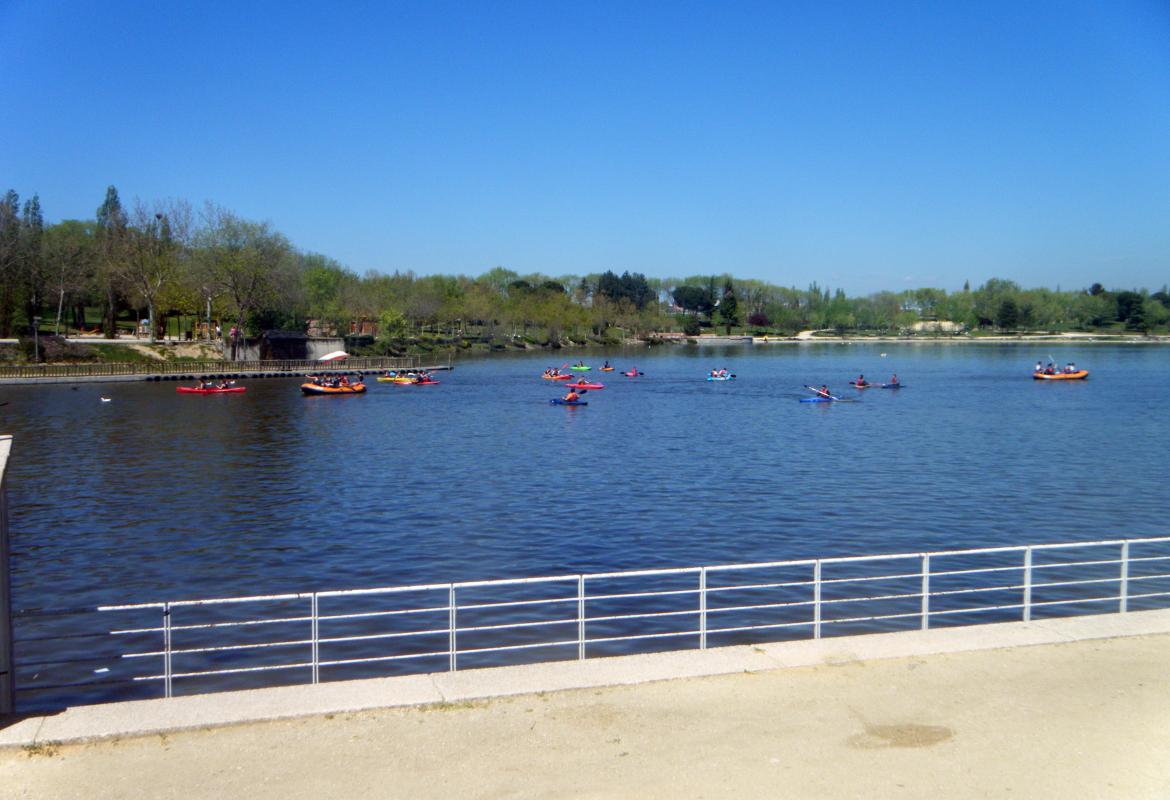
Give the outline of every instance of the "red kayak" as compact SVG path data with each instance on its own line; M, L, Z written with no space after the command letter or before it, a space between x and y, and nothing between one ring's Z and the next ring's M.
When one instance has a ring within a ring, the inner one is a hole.
M621 374L628 377L636 377L645 374L637 371L629 371L621 373Z
M595 383L580 382L576 383L572 383L564 384L564 388L573 389L580 389L597 390L605 388L603 383Z
M242 393L246 391L246 387L210 388L198 388L181 386L176 388L178 393L207 394Z

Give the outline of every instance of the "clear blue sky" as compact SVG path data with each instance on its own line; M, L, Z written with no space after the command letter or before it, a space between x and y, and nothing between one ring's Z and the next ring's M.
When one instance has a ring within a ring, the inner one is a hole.
M270 221L301 249L328 254L353 269L478 274L494 266L557 275L627 269L660 277L721 272L803 287L811 281L855 293L923 286L956 289L999 276L1032 286L1160 287L1170 280L1170 1L1013 2L402 2L398 3L218 2L178 3L0 0L0 189L39 194L48 220L92 216L110 183L124 198L212 200L248 218Z

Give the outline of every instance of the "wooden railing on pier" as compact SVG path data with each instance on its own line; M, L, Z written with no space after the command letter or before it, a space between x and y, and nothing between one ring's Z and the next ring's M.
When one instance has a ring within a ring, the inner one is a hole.
M23 378L86 378L90 377L191 375L305 373L334 371L418 369L424 366L420 356L405 357L351 357L342 361L323 362L314 360L280 360L258 361L201 360L59 364L0 365L0 379Z

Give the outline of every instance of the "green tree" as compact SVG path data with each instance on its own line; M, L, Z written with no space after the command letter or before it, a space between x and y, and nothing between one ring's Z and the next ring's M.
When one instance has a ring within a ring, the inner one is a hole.
M219 288L230 304L236 319L235 326L240 336L244 335L246 321L252 313L278 297L278 288L288 269L292 249L284 236L272 230L268 223L258 223L245 220L226 210L210 205L206 212L205 226L198 236L201 264L211 284ZM240 337L232 338L230 355L233 360L239 356Z
M722 295L718 307L721 324L725 325L727 334L730 335L732 327L739 324L738 303L734 289L730 280L727 280L724 285Z
M1020 312L1015 300L1009 297L1001 299L995 318L996 324L1000 329L1007 330L1011 330L1017 328L1019 323Z
M14 316L18 298L18 280L21 251L19 195L13 190L8 190L0 203L0 337L11 337L14 332Z
M126 256L128 232L128 223L116 188L112 185L107 188L105 199L97 211L97 259L94 277L96 290L103 297L103 331L107 338L116 338L116 319L122 288L118 279Z

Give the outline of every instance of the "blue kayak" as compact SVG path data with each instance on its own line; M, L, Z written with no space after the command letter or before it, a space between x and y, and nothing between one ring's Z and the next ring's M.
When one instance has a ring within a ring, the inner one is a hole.
M550 399L549 403L553 405L576 406L583 406L588 405L588 401L567 401L560 398Z
M879 388L886 389L897 389L904 388L906 385L898 383L896 384L881 384Z
M834 402L839 401L839 398L832 397L828 398L824 397L811 397L809 398L800 398L799 402L806 403L829 402Z
M735 376L730 375L721 377L709 376L705 379L708 381L728 381L734 379Z

